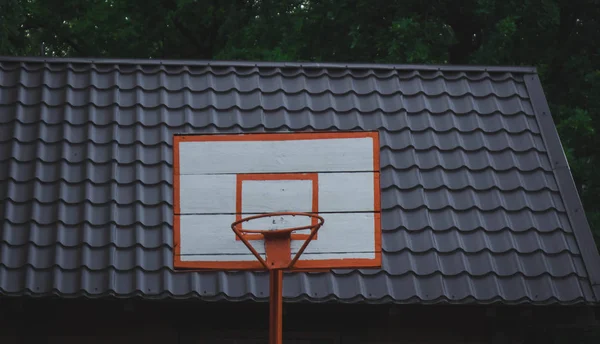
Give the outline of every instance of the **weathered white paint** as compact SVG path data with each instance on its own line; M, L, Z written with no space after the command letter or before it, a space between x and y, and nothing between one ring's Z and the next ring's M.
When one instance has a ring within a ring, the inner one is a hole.
M242 213L257 213L283 211L312 212L312 196L313 184L312 180L245 180L242 182L241 205Z
M224 141L180 142L179 146L180 162L179 174L256 173L309 172L334 172L373 171L373 138L341 138L339 139L293 140L283 141Z
M224 259L223 255L212 255L208 254L190 255L181 255L180 258L181 261L186 261L195 262L193 261L210 262L228 261L235 262L247 262L258 261L251 253L248 254L236 255L227 255ZM261 255L262 259L266 259L266 255Z
M365 173L320 173L318 177L319 179L319 212L325 212L374 211L374 172L369 172Z
M222 213L229 214L235 213L236 205L236 175L180 175L180 213L185 214L195 213L202 214Z
M300 260L305 261L309 260L312 261L328 260L345 259L374 259L376 254L373 250L368 252L348 252L342 253L338 252L334 253L317 253L305 252L301 255ZM293 257L296 252L294 252L290 255Z
M282 215L278 216L259 218L242 223L242 228L252 230L262 230L266 229L271 230L288 228L304 226L311 224L311 218L304 216L296 216ZM296 233L303 234L308 233L308 230L304 231L299 231ZM245 214L242 216L246 217L254 214Z
M310 243L303 254L303 260L342 259L367 257L365 258L374 258L376 250L374 236L374 213L336 213L322 215L325 219L325 225L318 231L318 239ZM180 235L182 260L187 255L186 261L192 255L206 257L201 260L220 261L251 261L255 259L241 241L235 239L235 235L229 226L235 219L235 215L180 215ZM263 240L252 240L253 247L261 254L265 253ZM295 254L302 244L303 240L292 240L291 255Z
M332 214L321 214L325 221L324 225L318 232L318 239L311 242L305 251L306 254L314 253L323 254L329 253L333 254L338 253L375 252L374 229L374 213L334 213ZM302 240L293 240L291 246L292 254L296 252L302 244Z
M235 235L231 228L231 224L236 220L235 214L229 215L180 215L180 253L183 255L195 254L224 255L246 254L250 252L241 241L235 239ZM261 240L253 240L254 248L260 253L264 253L264 242Z
M221 261L244 262L253 262L258 260L251 254L233 255L228 255L226 260L224 260L222 255L198 254L200 255L180 255L182 261L193 261L212 262ZM315 261L339 259L375 259L375 253L373 252L362 253L352 252L350 253L317 254L311 253L303 253L300 260L308 260ZM266 255L261 255L262 259L266 259Z
M283 180L265 181L245 180L242 184L242 213L256 213L282 211L312 211L312 180ZM236 212L236 176L231 174L225 174L213 175L180 175L180 214L232 214ZM358 173L318 173L319 212L333 212L374 211L374 172Z

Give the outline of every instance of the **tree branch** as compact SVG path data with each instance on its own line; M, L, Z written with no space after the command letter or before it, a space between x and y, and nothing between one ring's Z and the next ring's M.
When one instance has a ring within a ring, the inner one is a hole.
M174 15L172 21L176 29L191 43L192 43L199 55L198 57L203 59L207 59L211 58L206 50L205 44L202 43L193 32L184 25L177 13L177 5L176 1L172 0L167 0L162 2L165 9L173 11Z
M57 35L57 40L63 41L67 44L76 52L81 55L85 54L87 49L83 49L76 41L69 37L71 35L70 32L68 34L64 34L66 30L57 29L50 26L44 23L34 22L30 21L26 21L23 25L22 30L42 29L40 30L55 32Z

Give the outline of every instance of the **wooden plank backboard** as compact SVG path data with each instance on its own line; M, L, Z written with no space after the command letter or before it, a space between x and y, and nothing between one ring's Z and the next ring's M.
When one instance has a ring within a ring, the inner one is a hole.
M232 222L251 215L285 211L316 213L325 219L325 223L294 267L301 270L343 268L373 268L381 266L380 188L379 137L377 132L363 132L315 132L279 133L176 135L174 139L174 267L180 268L234 270L247 270L260 269L261 265L231 230ZM244 223L244 229L280 229L310 224L311 218L280 216L260 219ZM292 238L291 255L295 254L306 238L307 232L298 231ZM265 257L264 242L260 235L253 235L251 242L254 248Z

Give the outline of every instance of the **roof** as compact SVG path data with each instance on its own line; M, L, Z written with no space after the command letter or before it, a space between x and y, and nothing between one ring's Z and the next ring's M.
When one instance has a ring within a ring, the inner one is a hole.
M173 270L172 143L175 133L253 132L287 130L379 130L381 138L383 269L288 274L285 278L284 296L288 301L396 303L532 303L536 304L596 302L600 296L600 260L535 69L526 67L444 66L401 66L395 65L81 59L57 59L2 57L0 61L0 254L0 295L174 298L200 298L206 300L265 300L268 294L268 276L263 272L182 272Z

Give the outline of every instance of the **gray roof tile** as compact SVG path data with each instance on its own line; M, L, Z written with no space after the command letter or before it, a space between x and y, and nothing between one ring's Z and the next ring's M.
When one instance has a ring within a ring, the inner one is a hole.
M263 272L177 272L173 271L172 203L172 137L176 133L254 132L280 130L378 130L381 134L383 269L286 274L284 297L290 301L393 302L564 303L595 302L600 295L597 284L598 257L591 254L593 243L581 239L589 228L571 224L583 221L564 197L573 193L565 183L565 171L555 172L556 143L548 140L554 129L540 118L539 92L528 78L536 72L527 68L253 63L237 62L143 61L0 58L0 294L13 295L107 296L198 297L208 300L266 299L268 292L268 276Z

